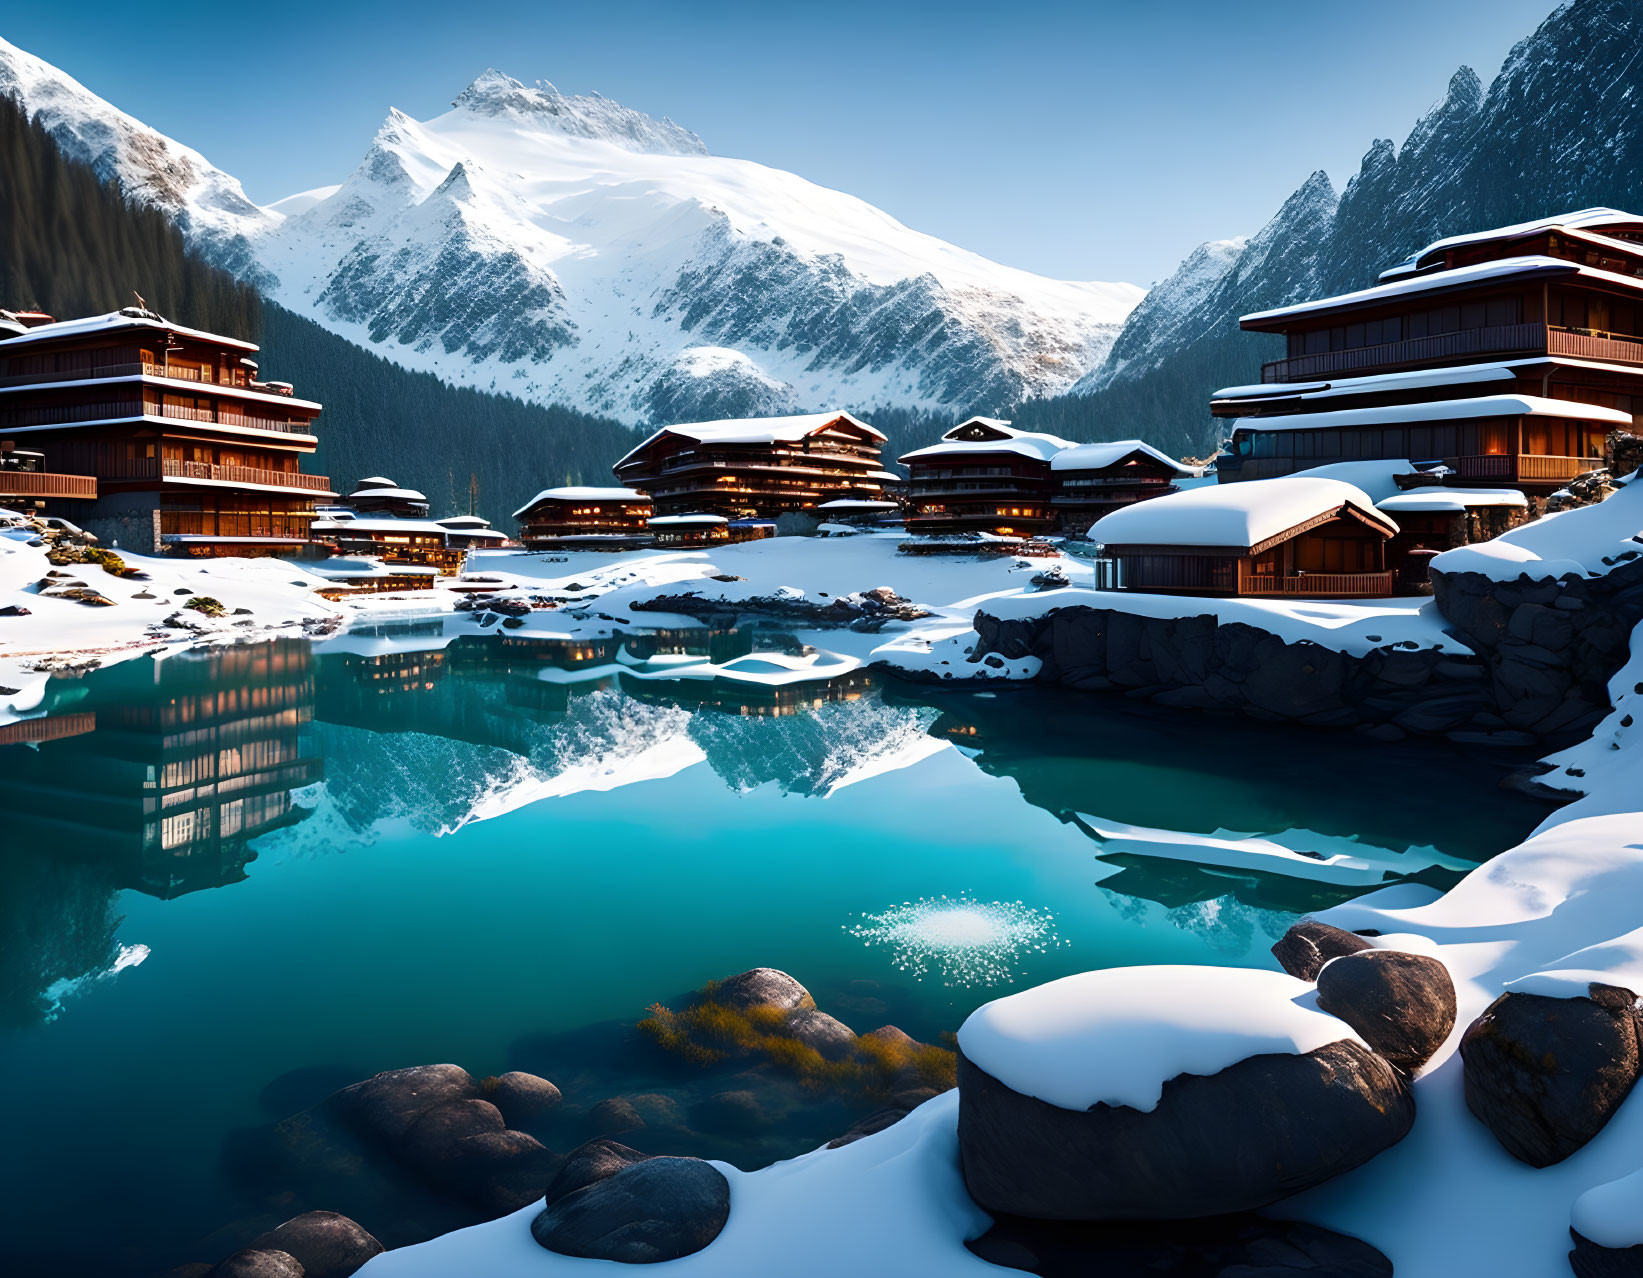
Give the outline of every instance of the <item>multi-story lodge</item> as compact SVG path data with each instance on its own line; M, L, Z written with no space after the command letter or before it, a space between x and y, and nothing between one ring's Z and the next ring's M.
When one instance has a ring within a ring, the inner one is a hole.
M1054 523L1052 458L1076 445L1051 435L1020 430L998 419L974 417L947 431L939 443L904 454L898 460L909 468L908 496L911 512L906 524L908 532L941 535L982 531L1000 535L1032 535L1048 531Z
M307 544L315 499L334 497L326 477L301 473L299 460L317 447L312 424L322 405L295 397L289 384L259 380L250 342L178 326L147 310L130 308L114 313L61 322L39 321L0 342L0 434L43 451L60 471L96 477L99 496L89 512L70 507L62 512L105 541L145 553L262 555L294 552Z
M736 519L772 519L784 513L810 510L829 499L850 496L876 500L897 477L882 469L881 451L887 438L872 426L843 411L797 416L733 420L668 426L653 433L612 467L618 482L649 494L659 515L710 513Z
M530 550L572 548L621 550L650 544L651 537L647 524L654 510L650 496L628 487L569 486L545 489L515 513L523 543Z
M1178 491L1176 480L1198 476L1201 472L1178 461L1138 439L1131 439L1073 446L1053 454L1050 465L1054 483L1051 503L1056 531L1083 536L1093 522L1122 507Z
M1216 391L1211 411L1234 421L1231 452L1216 461L1221 480L1277 477L1337 460L1400 459L1445 464L1455 485L1516 486L1533 495L1547 493L1603 462L1605 437L1643 418L1643 217L1607 208L1588 210L1438 241L1382 274L1374 288L1244 316L1243 329L1284 335L1287 353L1263 366L1261 384Z
M322 512L323 517L312 522L313 539L337 555L380 558L389 565L413 565L432 568L445 575L459 571L467 553L466 548L451 546L447 528L432 520L360 515L349 510L333 508Z

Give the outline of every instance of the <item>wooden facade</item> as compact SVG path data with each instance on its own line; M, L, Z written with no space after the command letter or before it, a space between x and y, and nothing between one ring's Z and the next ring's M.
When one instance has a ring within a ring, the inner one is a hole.
M974 417L945 432L940 443L904 454L898 460L909 468L908 501L911 512L905 524L909 533L943 536L966 533L1029 536L1049 531L1055 523L1053 503L1055 488L1050 462L1057 453L1074 445L1057 437L1014 429L1007 421Z
M449 575L459 572L467 554L466 548L451 545L447 529L432 520L353 515L343 511L330 511L325 518L315 520L311 529L314 540L335 555L374 557L389 565L415 565L437 569L439 573Z
M60 512L110 543L149 553L257 555L295 552L308 543L315 500L334 497L326 477L301 472L301 459L317 447L312 425L322 406L296 397L288 384L259 380L251 343L173 325L154 313L132 308L112 314L58 323L39 323L0 343L0 435L47 454L55 471L95 477L98 492L91 509L71 505ZM48 509L66 494L44 494Z
M1055 531L1082 537L1095 521L1123 507L1178 491L1177 481L1199 473L1136 439L1099 444L1075 446L1055 454L1051 461L1053 488L1051 503Z
M514 514L519 523L521 540L529 550L544 550L570 548L622 550L650 544L648 523L653 513L653 502L647 494L630 488L562 487L544 490Z
M13 510L43 512L47 501L90 501L98 497L96 476L54 473L47 470L45 453L32 449L18 449L10 439L0 439L0 503Z
M1232 421L1232 451L1216 462L1221 479L1269 478L1340 460L1376 459L1444 462L1458 485L1509 485L1541 495L1604 463L1604 438L1643 420L1643 218L1611 210L1588 211L1440 242L1382 275L1381 284L1360 292L1243 317L1244 330L1282 335L1285 355L1262 366L1262 384L1217 392L1211 411Z
M1389 558L1389 544L1400 528L1393 519L1377 511L1362 494L1344 484L1320 480L1278 480L1275 484L1309 484L1298 505L1293 490L1260 494L1290 516L1301 507L1311 512L1280 528L1263 518L1255 540L1240 545L1226 536L1208 537L1209 529L1256 526L1238 510L1230 522L1216 517L1214 488L1185 493L1151 509L1156 518L1139 525L1122 510L1092 528L1090 536L1103 547L1096 586L1153 593L1232 596L1385 597L1396 593L1397 577Z
M772 519L790 512L808 511L828 500L841 497L880 498L885 484L897 478L884 470L881 455L885 437L873 427L847 413L831 412L801 416L736 420L669 426L657 431L612 467L618 482L649 494L657 515L714 514L730 519Z

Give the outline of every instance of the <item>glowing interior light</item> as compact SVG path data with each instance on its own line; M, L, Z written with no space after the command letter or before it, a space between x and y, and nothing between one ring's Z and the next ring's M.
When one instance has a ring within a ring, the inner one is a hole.
M1017 902L979 902L971 898L942 896L907 902L878 914L863 915L858 922L845 925L845 930L868 946L881 945L889 947L895 967L920 979L933 974L949 987L1009 984L1020 976L1019 963L1024 956L1065 944L1055 933L1053 913Z

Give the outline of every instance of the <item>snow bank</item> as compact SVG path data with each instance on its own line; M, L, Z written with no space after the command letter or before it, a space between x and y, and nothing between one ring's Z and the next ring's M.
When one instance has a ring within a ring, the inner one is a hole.
M1489 541L1445 551L1432 560L1432 569L1447 573L1474 572L1504 583L1525 577L1539 581L1567 576L1603 576L1619 562L1628 562L1643 555L1643 484L1625 483L1605 501L1550 514Z
M1583 1236L1603 1247L1621 1249L1643 1244L1643 1169L1614 1181L1594 1187L1577 1198L1571 1211L1570 1225Z
M1180 1074L1212 1075L1252 1055L1270 1053L1301 1054L1341 1040L1362 1041L1341 1021L1310 1006L1313 986L1282 972L1166 965L1108 969L1069 976L986 1004L969 1017L959 1031L959 1045L973 1063L1014 1090L1069 1110L1086 1110L1101 1102L1150 1112L1160 1101L1164 1083Z

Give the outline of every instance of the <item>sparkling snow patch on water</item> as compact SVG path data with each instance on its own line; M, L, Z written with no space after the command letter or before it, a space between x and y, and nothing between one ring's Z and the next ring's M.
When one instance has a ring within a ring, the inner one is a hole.
M894 966L921 979L934 972L948 986L998 985L1013 982L1019 975L1018 962L1025 954L1040 953L1066 943L1055 934L1053 913L1015 901L978 902L970 898L941 896L904 903L882 913L863 915L860 922L846 925L845 930L868 946L883 945L891 949Z
M138 966L150 956L150 947L144 944L120 945L112 964L106 968L74 978L62 978L53 982L41 993L48 1006L42 1019L47 1022L55 1021L62 1013L64 1000L84 993L94 985L113 977L126 968Z

